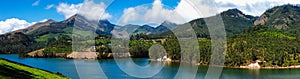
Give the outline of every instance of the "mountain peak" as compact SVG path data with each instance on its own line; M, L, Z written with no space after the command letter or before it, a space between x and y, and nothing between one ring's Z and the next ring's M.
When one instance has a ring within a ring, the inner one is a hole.
M55 20L51 19L48 20L44 22L47 23L57 22Z
M221 15L223 15L233 17L242 17L246 16L243 12L235 8L233 9L228 9L228 10L221 13Z
M299 5L285 4L287 5L277 6L267 10L265 13L272 13L277 11L281 11L282 13L286 12L285 13L292 11L297 11L298 10L299 11L300 6Z
M76 19L77 17L78 19L78 15L76 14L63 21L63 23L74 23Z
M232 8L234 9L228 9L227 12L236 13L243 13L243 12L236 8Z
M172 24L177 24L172 22L166 20L166 21L163 22L162 25L167 24L167 25Z
M259 19L256 20L254 24L257 25L263 25L265 26L274 28L279 29L284 29L293 28L298 26L300 26L296 23L300 21L300 19L297 18L300 18L300 7L299 5L285 4L287 5L278 6L274 7L270 9L269 9L261 15Z
M177 24L169 21L165 21L159 26L166 26L164 27L175 28L173 27L177 26Z
M140 27L151 27L152 29L152 26L148 25L143 25Z
M112 24L106 19L101 20L103 19L99 20L99 24Z

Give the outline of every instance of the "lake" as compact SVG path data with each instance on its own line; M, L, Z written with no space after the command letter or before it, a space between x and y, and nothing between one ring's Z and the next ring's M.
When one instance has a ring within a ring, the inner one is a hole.
M77 61L69 59L57 58L18 58L17 54L6 55L8 54L1 54L0 57L3 58L13 61L28 65L34 67L49 71L54 72L54 73L59 72L66 76L73 78L71 79L88 78L98 78L102 76L105 76L110 79L139 79L139 78L126 74L118 65L113 59L102 60L75 60ZM220 79L300 79L300 69L266 69L254 70L235 68L223 68L223 70L221 74ZM176 74L178 71L180 63L166 63L158 73L151 77L145 79L173 79ZM158 66L159 65L148 65L149 63L149 59L133 59L133 61L137 64L141 66L146 66L147 64L150 68L154 68ZM206 66L200 66L198 67L198 71L196 77L198 79L206 78L205 77L208 67ZM139 70L131 68L127 68L127 70L131 70L137 72L137 74L143 75L146 72L140 72L143 70ZM181 74L185 75L189 75L193 72L189 72L190 68L188 67L184 67L186 68L181 68L187 71ZM129 59L122 59L121 61L120 59L121 64L119 65L128 65ZM89 68L79 68L80 66L76 67L74 63L86 63L82 66L85 66ZM99 69L100 67L105 74L99 75L98 74L100 73L95 73L95 70ZM78 73L76 72L80 70L81 75L82 73L86 75L86 77L79 77ZM96 61L98 65L93 65L94 61ZM212 76L216 76L214 75L209 75ZM159 63L161 62L157 62L155 63Z

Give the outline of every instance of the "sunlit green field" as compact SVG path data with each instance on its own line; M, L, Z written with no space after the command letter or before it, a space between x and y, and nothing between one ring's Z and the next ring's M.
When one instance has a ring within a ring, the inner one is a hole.
M58 74L56 74L49 72L34 68L26 66L19 64L14 63L3 59L0 59L0 79L33 79L31 78L38 79L70 79L66 77Z

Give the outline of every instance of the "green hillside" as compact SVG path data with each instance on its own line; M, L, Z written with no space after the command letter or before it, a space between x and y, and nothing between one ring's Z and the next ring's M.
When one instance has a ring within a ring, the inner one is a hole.
M3 79L70 79L66 77L59 74L52 73L47 71L45 71L38 69L26 66L21 64L17 64L14 62L9 61L4 59L0 59L0 78Z
M254 25L254 21L258 18L250 15L247 15L243 13L237 9L230 9L228 10L223 12L219 14L221 16L225 27L226 35L228 37L238 34L242 33L243 31L249 27L252 27ZM201 18L193 20L185 24L191 25L191 26L194 30L198 38L208 38L210 36L208 31L209 31L205 21L205 19L211 19L209 18L219 17L217 16L219 15L205 18ZM174 34L170 31L165 31L167 32L163 32L159 34L158 33L158 37L171 35ZM176 30L181 29L180 25L176 28L173 29Z
M300 46L299 44L300 40L299 40L294 36L283 31L275 29L270 28L260 27L256 26L258 27L249 28L247 32L231 37L228 39L227 48L226 61L226 65L233 66L247 65L248 64L254 61L259 60L264 62L260 63L263 65L261 66L289 66L299 64L300 60L300 52L299 48Z
M255 21L255 25L262 25L268 27L274 28L286 31L293 34L297 34L299 37L300 33L299 31L300 29L300 18L300 6L288 4L287 5L277 6L268 10L261 15L260 18Z

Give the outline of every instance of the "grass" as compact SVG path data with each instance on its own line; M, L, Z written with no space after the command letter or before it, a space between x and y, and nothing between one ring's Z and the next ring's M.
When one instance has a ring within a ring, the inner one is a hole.
M37 42L47 42L48 40L48 38L52 38L59 39L57 38L61 35L66 35L70 37L73 35L71 34L58 33L56 34L51 33L49 34L43 35L35 39Z
M69 78L62 75L53 73L46 71L35 68L34 68L20 64L15 63L17 62L8 61L10 60L0 59L0 79L69 79Z
M297 38L290 35L285 34L278 32L262 32L258 34L261 35L273 37L284 38L292 39L296 39Z

